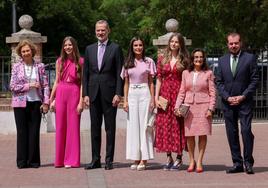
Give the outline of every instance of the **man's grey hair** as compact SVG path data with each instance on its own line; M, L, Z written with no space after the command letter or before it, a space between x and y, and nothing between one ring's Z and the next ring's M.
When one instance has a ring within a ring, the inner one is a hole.
M99 20L97 21L95 26L98 24L105 24L108 30L110 30L109 23L105 20Z

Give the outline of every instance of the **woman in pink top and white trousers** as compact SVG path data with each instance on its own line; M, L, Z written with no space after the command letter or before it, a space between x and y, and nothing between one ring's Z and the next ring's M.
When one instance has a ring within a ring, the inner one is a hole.
M55 167L61 167L65 166L65 168L80 167L80 123L81 113L83 109L82 94L81 96L82 86L81 82L82 78L82 74L83 60L80 56L76 41L71 37L66 37L63 41L61 53L61 57L57 59L56 66L56 78L51 94L50 101L53 101L50 106L51 110L55 109L56 113L56 148ZM55 96L57 98L54 100Z
M128 53L121 76L125 79L124 90L124 110L128 112L127 121L127 132L126 139L127 137L126 150L126 158L135 161L130 168L133 170L145 170L147 160L154 158L153 149L153 137L152 132L148 131L147 128L149 113L153 110L154 106L154 91L153 76L155 75L156 71L155 63L151 58L145 57L145 53L144 44L143 40L137 37L135 37L131 40L129 48Z

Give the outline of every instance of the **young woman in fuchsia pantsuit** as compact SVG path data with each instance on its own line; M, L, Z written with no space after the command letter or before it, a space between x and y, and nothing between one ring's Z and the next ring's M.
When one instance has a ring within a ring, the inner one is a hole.
M50 101L52 101L50 106L51 110L56 112L56 148L55 167L61 167L65 166L65 168L80 167L80 123L81 113L83 109L83 102L81 93L82 89L81 78L82 80L82 74L83 60L80 56L76 41L71 37L66 37L63 41L61 52L61 57L57 59L56 66L56 78L51 94Z

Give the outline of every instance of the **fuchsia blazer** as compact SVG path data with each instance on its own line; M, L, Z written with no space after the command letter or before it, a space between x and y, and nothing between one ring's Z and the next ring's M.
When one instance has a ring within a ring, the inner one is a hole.
M26 99L27 93L29 90L29 84L27 79L25 78L24 63L21 59L20 61L14 64L13 63L12 69L10 85L10 89L12 92L12 107L26 107ZM41 88L37 90L38 93L42 101L41 102L45 104L49 104L49 96L50 92L48 82L48 78L45 72L44 64L34 61L33 66L37 76L36 81L40 82Z
M193 84L193 71L189 72L188 70L184 70L182 74L182 82L180 90L177 99L176 103L175 108L179 108L179 106L183 103L193 104L194 102L198 104L199 103L209 103L209 109L213 110L214 111L216 100L216 90L214 84L214 76L212 71L211 70L201 71L200 72L197 79L196 84L194 89Z

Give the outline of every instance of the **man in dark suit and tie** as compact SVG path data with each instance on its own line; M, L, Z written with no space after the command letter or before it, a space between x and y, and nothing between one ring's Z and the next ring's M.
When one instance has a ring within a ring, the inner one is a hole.
M83 93L85 105L90 108L91 126L92 161L84 167L87 169L101 168L101 158L100 154L101 146L101 129L103 117L104 117L106 136L106 148L105 169L108 170L113 169L113 163L115 142L116 120L117 106L120 101L119 95L122 95L123 87L123 83L120 75L123 63L123 58L122 51L118 44L111 42L108 38L110 30L107 20L100 20L96 22L95 31L98 42L97 42L86 47L85 56L85 60L83 78Z
M252 174L254 173L253 169L254 159L252 155L253 151L254 136L251 130L251 124L253 113L253 96L257 86L258 78L257 64L255 55L242 51L241 48L242 43L240 38L240 34L236 33L231 33L227 35L227 45L230 52L219 59L218 70L216 77L218 91L222 99L225 122L228 141L232 155L233 167L225 171L228 173L235 173L244 172L243 162L245 166L245 170L247 174ZM244 149L242 158L239 140L238 118L240 120L241 132Z

